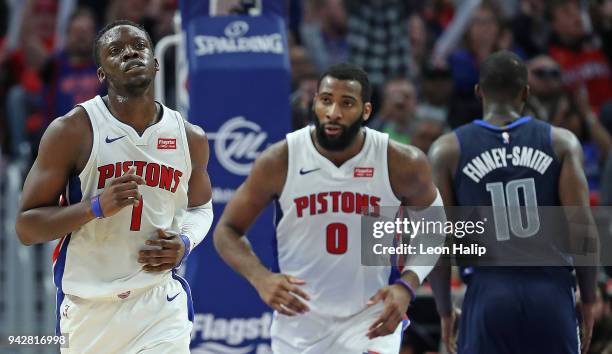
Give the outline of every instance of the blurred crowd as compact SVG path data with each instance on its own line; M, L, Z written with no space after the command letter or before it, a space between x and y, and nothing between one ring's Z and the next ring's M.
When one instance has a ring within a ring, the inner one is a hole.
M112 0L106 1L86 0L1 0L0 5L0 143L3 158L32 160L43 132L52 120L65 114L77 104L105 92L96 75L96 66L92 57L94 39L98 30L105 24L120 19L127 19L141 24L148 30L154 42L167 35L174 33L173 17L178 5L178 0Z
M433 141L447 130L481 117L481 104L474 93L474 86L478 81L479 65L492 52L503 49L514 51L528 63L531 95L523 113L568 129L575 133L582 143L585 154L584 166L591 191L592 205L610 205L612 201L612 161L610 157L612 124L612 0L429 0L425 1L383 0L346 1L340 0L304 0L302 21L298 31L293 31L290 45L293 74L293 126L298 129L312 120L310 109L318 73L331 64L347 60L363 66L368 72L375 87L374 102L375 112L368 125L389 134L392 139L417 146L426 152Z
M373 102L375 111L368 124L372 128L388 133L393 140L417 146L425 152L440 135L482 115L480 103L474 94L480 64L492 52L502 49L514 51L528 63L531 94L523 113L570 130L581 140L585 156L584 163L593 205L612 205L612 68L612 0L287 0L291 77L292 128L297 129L312 122L312 103L318 76L328 65L350 60L366 69L374 86ZM164 36L174 33L173 19L180 0L0 0L0 160L31 160L44 130L53 119L66 113L76 104L105 91L96 77L96 67L92 57L93 41L97 31L107 23L119 19L126 19L143 24L156 44ZM609 293L602 287L601 332L603 338L612 338ZM593 346L609 347L607 353L612 353L612 344L599 343L594 339ZM173 65L166 65L168 78L173 77ZM168 97L167 105L173 106L173 97ZM173 61L170 53L164 60Z

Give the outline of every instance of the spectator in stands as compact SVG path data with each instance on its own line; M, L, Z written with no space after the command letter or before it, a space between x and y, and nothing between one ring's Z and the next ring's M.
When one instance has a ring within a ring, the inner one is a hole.
M549 25L545 18L545 0L521 0L518 14L511 22L511 26L516 44L522 48L525 52L526 57L530 58L547 52L548 41L549 37L550 29Z
M311 57L318 71L321 72L331 65L337 63L347 61L349 57L349 48L346 37L347 31L347 23L346 12L342 0L313 0L309 2L313 16L314 21L303 24L301 30L301 39L304 46Z
M550 113L562 93L561 71L559 66L553 59L546 55L540 55L527 62L528 74L528 81L531 91L525 109L525 115L531 115L543 120L550 121Z
M584 153L584 168L591 194L591 204L595 205L599 204L599 194L600 180L603 166L607 161L612 145L612 139L591 110L585 89L573 94L565 94L559 97L550 113L550 123L567 129L574 133L578 138L581 143Z
M602 49L607 56L608 62L612 62L612 0L599 0L597 1L590 1L591 5L590 12L594 29L602 42Z
M456 50L449 56L448 63L455 84L449 124L453 127L466 123L481 116L481 104L477 99L474 93L474 86L478 82L480 65L488 55L496 51L501 31L501 22L496 10L490 2L483 2L476 10L471 19L466 32L464 47Z
M312 108L313 100L317 90L318 73L312 71L310 72L306 72L299 80L296 90L292 93L290 98L292 115L292 131L299 129L312 123Z
M292 89L292 93L290 97L291 107L292 130L296 130L312 123L311 117L312 105L317 88L318 74L316 69L305 49L301 46L295 45L290 40L290 58L292 82L291 85Z
M421 117L432 117L446 124L448 121L448 109L453 92L453 84L452 77L449 70L445 68L438 68L431 66L426 66L423 72L421 84L421 94L420 101L417 107L417 115Z
M44 64L48 59L54 47L54 33L57 10L57 3L53 0L36 0L26 4L18 36L20 47L11 53L5 63L7 70L12 77L7 81L14 81L13 85L8 89L6 97L6 114L10 145L9 153L12 157L27 156L29 152L29 146L26 141L28 131L35 131L42 128L42 120L40 116L35 114L35 107L40 107L40 91L43 86L38 74Z
M44 83L43 98L43 113L46 125L54 118L64 115L77 104L87 100L102 92L103 88L96 75L97 68L92 58L93 44L96 32L95 16L89 9L79 9L73 13L68 23L65 49L52 56L42 69L40 75Z
M420 83L422 78L422 70L428 59L430 47L429 38L425 22L419 14L415 13L408 18L408 32L410 60L410 71L413 81Z
M414 85L407 79L403 78L391 79L384 85L383 98L380 114L370 122L369 126L372 128L388 134L390 138L401 143L410 144L414 127L413 124L415 119L417 102L417 93Z
M445 132L446 126L444 121L435 116L422 116L417 113L417 118L414 124L414 127L411 139L411 144L421 149L426 154L428 153L429 149L435 140L437 139Z
M372 101L374 107L378 107L379 97L378 92L385 82L391 79L399 77L409 78L410 57L407 38L407 29L406 25L410 10L408 2L401 0L360 0L360 1L346 1L348 20L348 33L347 38L350 49L350 61L367 71L371 83L374 88L374 93Z
M577 0L551 0L548 2L547 15L550 20L553 33L550 39L549 53L554 60L558 62L562 70L562 77L564 85L570 90L575 92L585 87L588 91L590 106L597 113L604 103L612 99L612 85L610 65L602 50L595 45L594 38L586 32L579 5Z

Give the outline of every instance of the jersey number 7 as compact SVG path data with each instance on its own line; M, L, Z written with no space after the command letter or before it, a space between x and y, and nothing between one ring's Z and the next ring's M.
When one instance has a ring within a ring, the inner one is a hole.
M141 225L141 221L143 206L143 199L141 195L139 201L138 205L133 206L131 222L130 229L132 231L140 231Z

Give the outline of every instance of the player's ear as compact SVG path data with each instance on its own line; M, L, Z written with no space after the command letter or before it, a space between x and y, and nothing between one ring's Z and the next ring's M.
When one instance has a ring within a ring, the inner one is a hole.
M364 121L367 121L369 118L371 114L372 110L372 105L370 102L366 102L364 105L362 118L363 118Z
M482 100L482 92L479 84L476 84L474 87L474 92L476 97L480 100Z
M98 67L96 74L97 74L98 79L100 83L104 83L106 76L102 68L103 67Z
M526 84L521 93L521 98L523 102L527 101L528 98L530 94L530 86Z
M159 62L157 58L154 58L154 63L155 71L159 71Z

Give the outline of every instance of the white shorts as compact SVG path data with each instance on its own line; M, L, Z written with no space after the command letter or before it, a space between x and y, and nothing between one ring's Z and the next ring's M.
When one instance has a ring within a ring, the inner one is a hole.
M160 283L149 288L131 291L126 298L126 293L111 298L97 299L85 299L65 294L58 309L58 325L62 335L67 335L68 348L61 348L61 353L108 353L185 354L189 353L189 347L193 316L191 296L187 281L174 274Z
M369 340L366 335L369 327L377 318L382 311L384 304L380 302L352 316L342 318L326 316L310 313L303 314L290 317L275 312L271 328L272 350L274 354L360 354L364 353L399 354L403 329L408 325L409 320L401 321L393 334Z

